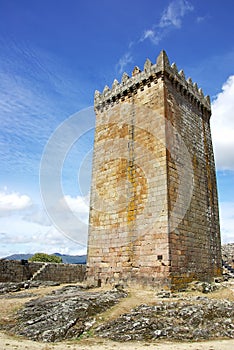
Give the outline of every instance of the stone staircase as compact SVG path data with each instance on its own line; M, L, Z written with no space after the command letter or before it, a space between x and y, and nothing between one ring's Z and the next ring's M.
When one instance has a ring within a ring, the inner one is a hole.
M35 280L36 276L38 280L39 275L44 271L48 264L49 263L44 263L43 266L40 267L33 275L33 276L28 280L31 281Z

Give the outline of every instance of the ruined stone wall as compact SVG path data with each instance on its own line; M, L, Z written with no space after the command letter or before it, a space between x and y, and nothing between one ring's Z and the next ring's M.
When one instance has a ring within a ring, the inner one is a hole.
M35 280L49 281L53 281L62 283L81 282L84 280L85 275L86 265L66 264L58 264L48 263L48 264L41 274L35 277ZM44 264L37 262L29 262L28 266L22 265L20 261L4 260L0 260L0 282L19 282L27 280L31 278L33 274L37 272Z
M122 281L133 283L148 284L155 287L181 289L190 281L194 279L208 280L221 273L220 235L215 171L209 123L210 111L210 102L208 97L204 98L202 91L189 78L186 82L183 71L178 73L176 65L170 66L166 53L162 51L154 65L147 59L142 73L136 66L130 79L125 73L120 84L115 80L111 89L105 87L103 93L95 92L96 127L94 149L88 248L87 275L88 280L101 284Z

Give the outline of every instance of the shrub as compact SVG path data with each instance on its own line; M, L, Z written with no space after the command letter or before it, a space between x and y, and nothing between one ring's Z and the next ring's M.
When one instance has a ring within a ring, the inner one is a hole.
M49 255L45 253L35 253L29 260L29 261L36 262L45 262L58 263L62 263L62 258L58 256L54 255Z

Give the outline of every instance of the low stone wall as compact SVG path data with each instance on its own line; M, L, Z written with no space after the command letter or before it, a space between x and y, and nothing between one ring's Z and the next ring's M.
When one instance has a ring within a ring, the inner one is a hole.
M35 280L48 281L53 281L63 283L80 282L84 281L86 268L86 265L78 264L58 264L48 263L48 264L42 272L35 279Z
M29 263L27 267L27 265L22 265L21 261L4 260L0 260L0 282L21 282L30 279L35 272L38 271L39 268L43 266L43 263Z
M76 264L60 264L48 263L41 273L35 276L34 280L51 281L63 283L69 283L82 282L85 277L86 265ZM45 263L33 262L29 262L24 266L21 261L5 260L1 259L0 262L0 282L21 282L30 279Z

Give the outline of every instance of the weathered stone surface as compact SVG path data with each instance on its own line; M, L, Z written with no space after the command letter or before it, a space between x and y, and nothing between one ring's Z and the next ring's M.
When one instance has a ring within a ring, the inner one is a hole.
M82 282L85 276L86 266L81 264L61 264L47 263L45 267L45 263L35 262L29 262L25 265L22 265L21 261L16 261L10 260L0 259L0 282L22 282L30 279L34 276L34 280L45 281L51 281L63 283L71 283ZM41 273L37 274L37 272L44 266L45 268L42 269Z
M136 308L130 313L126 314L115 320L104 325L100 326L96 329L96 334L101 337L107 338L118 341L143 340L148 340L162 338L166 339L185 340L198 340L225 337L234 338L234 303L226 300L214 300L203 297L192 297L171 302L160 302L154 306L142 305Z
M0 294L5 294L10 293L17 292L24 289L35 288L37 288L41 286L58 286L59 284L58 282L48 281L25 281L23 282L15 283L11 282L5 283L0 283Z
M147 59L143 72L136 68L132 77L124 74L122 82L95 95L96 126L94 148L88 248L87 279L96 285L122 282L128 284L152 285L156 288L183 290L192 280L211 281L213 277L220 276L222 272L218 204L215 169L210 128L211 107L209 100L191 79L186 80L184 74L174 65L170 66L167 54L163 50L153 66Z
M133 77L129 77L127 73L124 73L120 84L118 89L115 88L116 83L112 89L108 88L104 90L102 94L98 91L95 92L95 109L101 109L104 107L108 107L112 103L118 103L120 99L127 98L130 91L134 91L147 85L151 82L157 82L157 77L162 73L167 72L169 76L173 79L179 90L183 91L187 90L189 94L192 94L197 102L201 103L204 108L210 110L210 101L207 95L205 99L201 88L198 88L196 83L192 84L190 83L188 84L185 77L184 71L182 69L178 74L178 70L175 63L170 66L169 60L165 51L161 51L157 59L156 64L152 64L149 59L146 60L143 71L140 70L139 67L135 67L133 71Z
M16 283L10 282L8 283L0 283L0 294L5 294L11 292L16 292L21 290L21 288L24 288L24 284L23 282L19 283Z
M120 298L127 296L126 292L115 289L115 290L104 292L92 292L84 291L82 287L76 286L67 286L62 289L55 291L49 295L42 298L36 299L26 303L25 307L19 311L17 318L17 323L10 331L16 334L27 337L33 340L37 340L47 342L53 342L74 337L78 337L92 326L95 321L95 315L106 310L118 302Z
M233 269L234 267L234 243L229 243L227 244L223 244L222 247L222 257L223 261L227 262Z
M187 290L192 291L198 291L206 294L214 291L220 288L223 288L223 285L221 285L218 283L210 283L206 282L192 281L188 286Z

